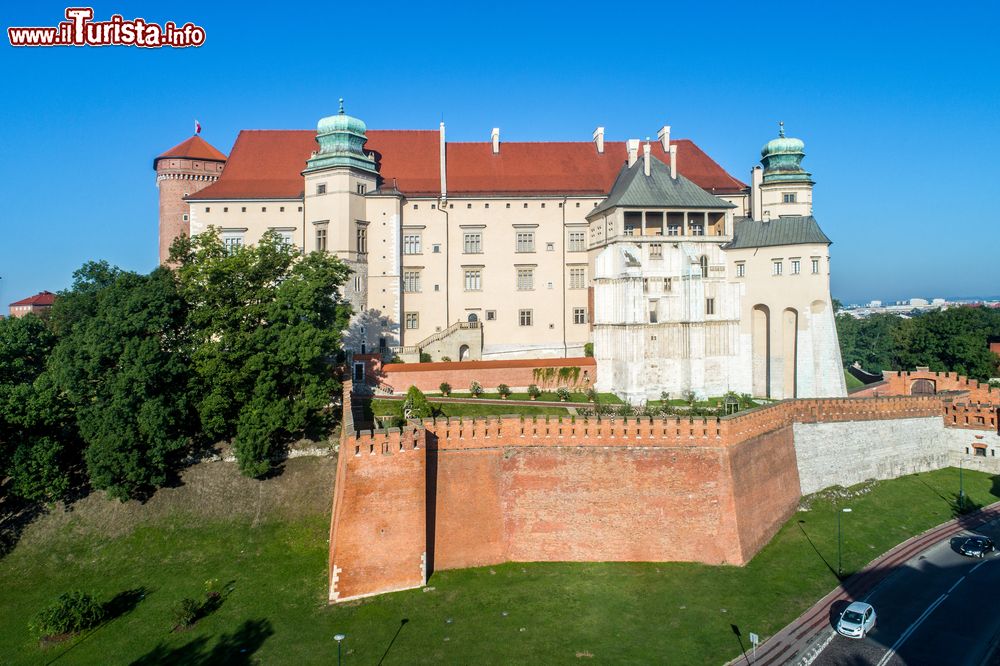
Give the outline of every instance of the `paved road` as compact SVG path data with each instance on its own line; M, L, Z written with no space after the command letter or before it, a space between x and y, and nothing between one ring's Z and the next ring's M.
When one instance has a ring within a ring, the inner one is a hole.
M840 599L830 606L828 621L808 639L810 646L794 663L822 666L886 666L917 665L980 666L989 660L1000 634L1000 556L993 554L983 560L968 558L956 553L956 542L971 531L964 531L960 535L938 541L901 565L863 598L876 608L878 623L865 639L849 639L836 634L831 627L848 602ZM1000 542L1000 521L994 521L975 530Z
M756 666L843 664L852 666L907 663L980 664L985 655L994 652L987 666L1000 666L1000 611L994 616L994 604L1000 603L1000 557L995 555L978 567L981 561L965 559L952 550L953 539L972 533L986 534L997 540L1000 535L1000 501L982 509L950 520L906 541L875 559L758 647ZM880 625L862 642L837 636L832 629L840 611L853 600L871 600L879 611ZM728 666L745 665L742 655L731 661Z

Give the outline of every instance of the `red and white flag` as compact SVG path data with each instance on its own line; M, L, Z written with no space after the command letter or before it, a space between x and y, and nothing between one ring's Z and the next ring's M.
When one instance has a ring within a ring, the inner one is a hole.
M201 133L201 126L199 121L196 118L195 123L195 131L196 135Z

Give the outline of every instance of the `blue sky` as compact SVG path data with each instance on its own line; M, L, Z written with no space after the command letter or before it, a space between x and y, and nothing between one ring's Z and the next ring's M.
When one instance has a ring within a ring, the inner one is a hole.
M833 241L833 295L843 300L1000 294L995 193L999 183L1000 48L993 32L1000 15L997 3L655 3L650 5L506 3L484 10L475 5L280 3L281 14L247 4L117 2L94 5L97 20L117 13L158 23L193 21L208 32L205 46L189 49L86 48L12 49L3 37L0 60L4 84L0 170L0 304L70 284L72 272L88 259L101 259L145 273L157 259L157 195L151 159L191 134L194 117L202 121L203 137L227 153L241 128L310 128L345 96L348 110L374 128L434 128L443 116L451 140L488 140L490 127L500 126L504 140L588 140L595 125L604 125L612 140L651 135L664 123L672 125L674 138L690 138L744 182L764 143L775 135L777 120L806 142L806 167L815 175L815 215ZM56 25L66 5L38 2L2 10L2 26Z

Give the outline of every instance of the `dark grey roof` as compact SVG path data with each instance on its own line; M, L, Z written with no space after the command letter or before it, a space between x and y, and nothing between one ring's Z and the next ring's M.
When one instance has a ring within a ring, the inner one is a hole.
M724 249L734 249L801 244L828 244L832 242L823 232L813 216L792 216L775 218L765 222L743 217L736 217L734 227L734 240L725 246Z
M588 218L616 207L650 207L673 208L723 209L736 207L734 205L709 193L679 173L677 179L670 176L669 167L656 158L650 155L650 177L645 177L642 156L631 167L623 166L608 196L603 203L587 214Z

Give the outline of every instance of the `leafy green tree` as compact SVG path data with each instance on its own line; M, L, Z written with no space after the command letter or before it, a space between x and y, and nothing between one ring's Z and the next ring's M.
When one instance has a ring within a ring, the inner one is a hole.
M77 462L76 431L69 405L54 387L51 376L44 369L57 339L45 321L33 315L0 320L0 477L10 477L9 488L12 493L28 500L53 501L63 497L70 487L72 472Z
M286 244L276 232L270 231L255 245L228 251L214 228L191 239L181 238L173 245L171 257L178 265L178 288L191 306L188 322L193 339L193 362L203 392L197 406L204 434L215 439L232 438L240 468L246 475L260 477L271 469L271 458L289 438L319 423L324 410L340 387L331 364L341 346L341 338L352 312L339 291L351 272L337 257L319 252L301 256L295 247Z
M434 414L434 409L422 391L417 386L410 386L407 392L406 397L402 403L401 415L405 415L408 409L411 418L421 419L426 418L431 418Z
M92 487L106 490L110 496L123 500L136 497L164 484L195 432L192 427L195 385L191 368L189 335L186 328L188 307L177 291L172 271L160 267L147 276L117 270L103 262L87 264L74 274L73 288L61 294L54 307L53 322L60 335L48 365L56 385L74 407L78 429L86 445L85 462Z

